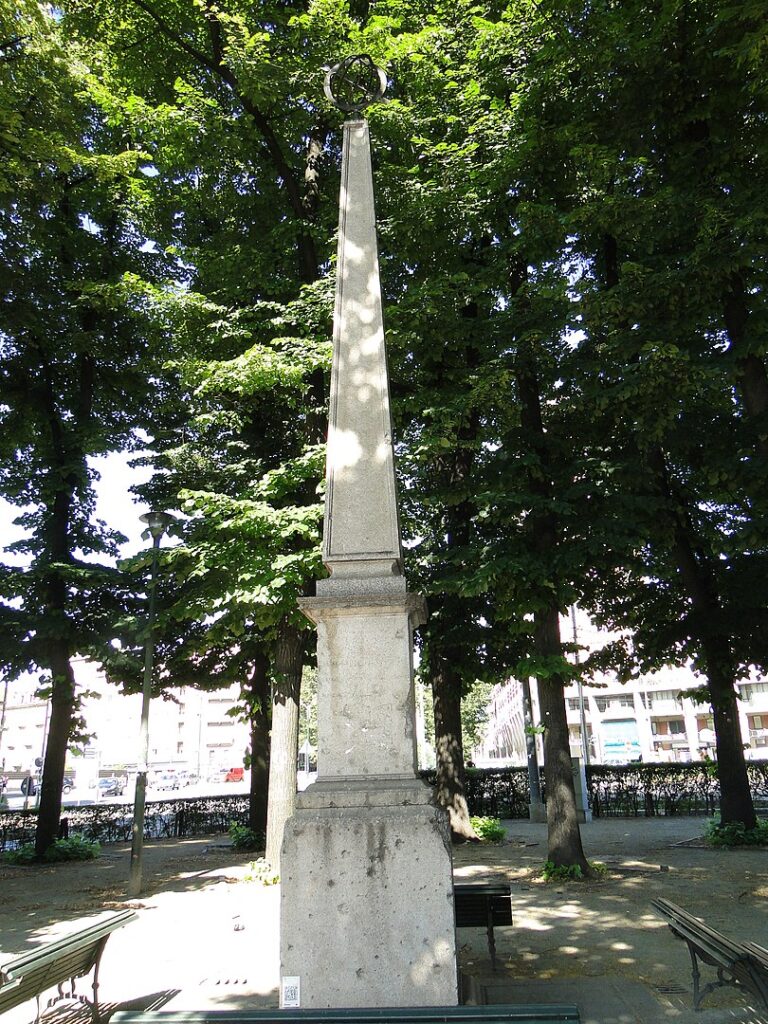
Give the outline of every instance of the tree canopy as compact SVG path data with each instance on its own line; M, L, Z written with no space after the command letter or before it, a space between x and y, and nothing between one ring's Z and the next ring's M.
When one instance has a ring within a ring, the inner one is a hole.
M369 109L404 534L411 588L427 595L432 617L419 634L422 675L434 691L441 794L459 830L470 831L462 796L461 698L479 681L534 675L542 693L552 814L574 822L562 689L575 673L608 666L625 678L669 663L691 663L714 710L725 820L752 821L733 686L752 666L766 669L768 388L765 322L767 101L763 21L756 1L734 7L717 0L598 2L354 2L182 4L173 0L65 0L55 15L27 1L0 7L0 261L2 265L0 494L21 507L28 567L2 570L3 669L11 674L35 664L64 680L70 655L91 652L127 681L134 674L141 616L127 598L131 573L109 568L117 539L95 520L88 457L130 447L143 429L155 474L142 493L152 503L184 513L179 546L163 555L168 587L159 634L161 678L205 685L269 676L275 701L272 730L288 764L296 749L300 670L312 657L312 634L295 605L317 579L341 115L322 96L323 67L350 53L369 53L391 80L387 99ZM576 670L557 628L558 615L575 601L624 638ZM551 820L551 860L585 863L573 828L558 838ZM123 651L103 651L122 623Z

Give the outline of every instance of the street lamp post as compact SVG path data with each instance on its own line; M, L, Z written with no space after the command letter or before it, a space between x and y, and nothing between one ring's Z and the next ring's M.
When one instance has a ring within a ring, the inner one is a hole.
M132 830L132 843L128 889L129 898L140 896L142 882L142 862L146 791L149 751L149 734L148 727L153 667L155 611L155 593L159 547L161 539L174 517L165 512L151 511L139 517L147 526L153 541L147 631L146 638L139 745L138 769L135 789Z

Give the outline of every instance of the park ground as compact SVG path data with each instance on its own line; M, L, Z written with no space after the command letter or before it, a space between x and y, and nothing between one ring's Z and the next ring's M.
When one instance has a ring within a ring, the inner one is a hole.
M700 1013L691 1010L691 963L685 945L675 940L649 903L656 895L669 898L733 938L747 938L768 946L768 849L711 850L701 841L704 819L602 819L581 827L587 857L607 865L606 876L594 882L544 883L539 874L546 857L546 826L526 821L507 821L507 841L496 845L464 845L454 849L454 873L461 879L506 879L511 883L514 926L496 929L498 969L492 972L484 930L464 928L458 932L459 956L467 997L494 1002L577 1002L584 1024L721 1024L768 1024L768 1016L745 993L723 988L708 996ZM236 853L220 838L149 843L145 848L145 893L138 901L125 898L130 849L124 844L105 847L98 861L46 867L0 867L0 960L62 935L99 914L133 906L139 919L111 936L101 967L101 998L108 1007L160 1007L177 1010L271 1006L277 1005L279 888L248 880L251 855ZM7 1013L2 1024L29 1024L36 1014L34 1003ZM71 1010L49 1011L50 1020L73 1021Z

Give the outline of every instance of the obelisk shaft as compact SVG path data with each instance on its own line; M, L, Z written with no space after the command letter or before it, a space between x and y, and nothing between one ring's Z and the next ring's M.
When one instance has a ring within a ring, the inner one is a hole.
M367 578L400 575L402 559L397 508L389 393L378 260L369 133L366 120L347 122L344 129L333 358L327 462L327 482L323 558L334 579L345 577ZM320 591L331 592L333 587L320 587Z

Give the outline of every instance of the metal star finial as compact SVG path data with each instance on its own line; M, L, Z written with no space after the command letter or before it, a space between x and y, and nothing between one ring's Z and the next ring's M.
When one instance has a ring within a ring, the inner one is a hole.
M368 55L355 55L346 58L327 70L324 86L325 93L329 101L345 112L359 113L371 104L382 99L386 90L387 80L385 72L376 66Z

